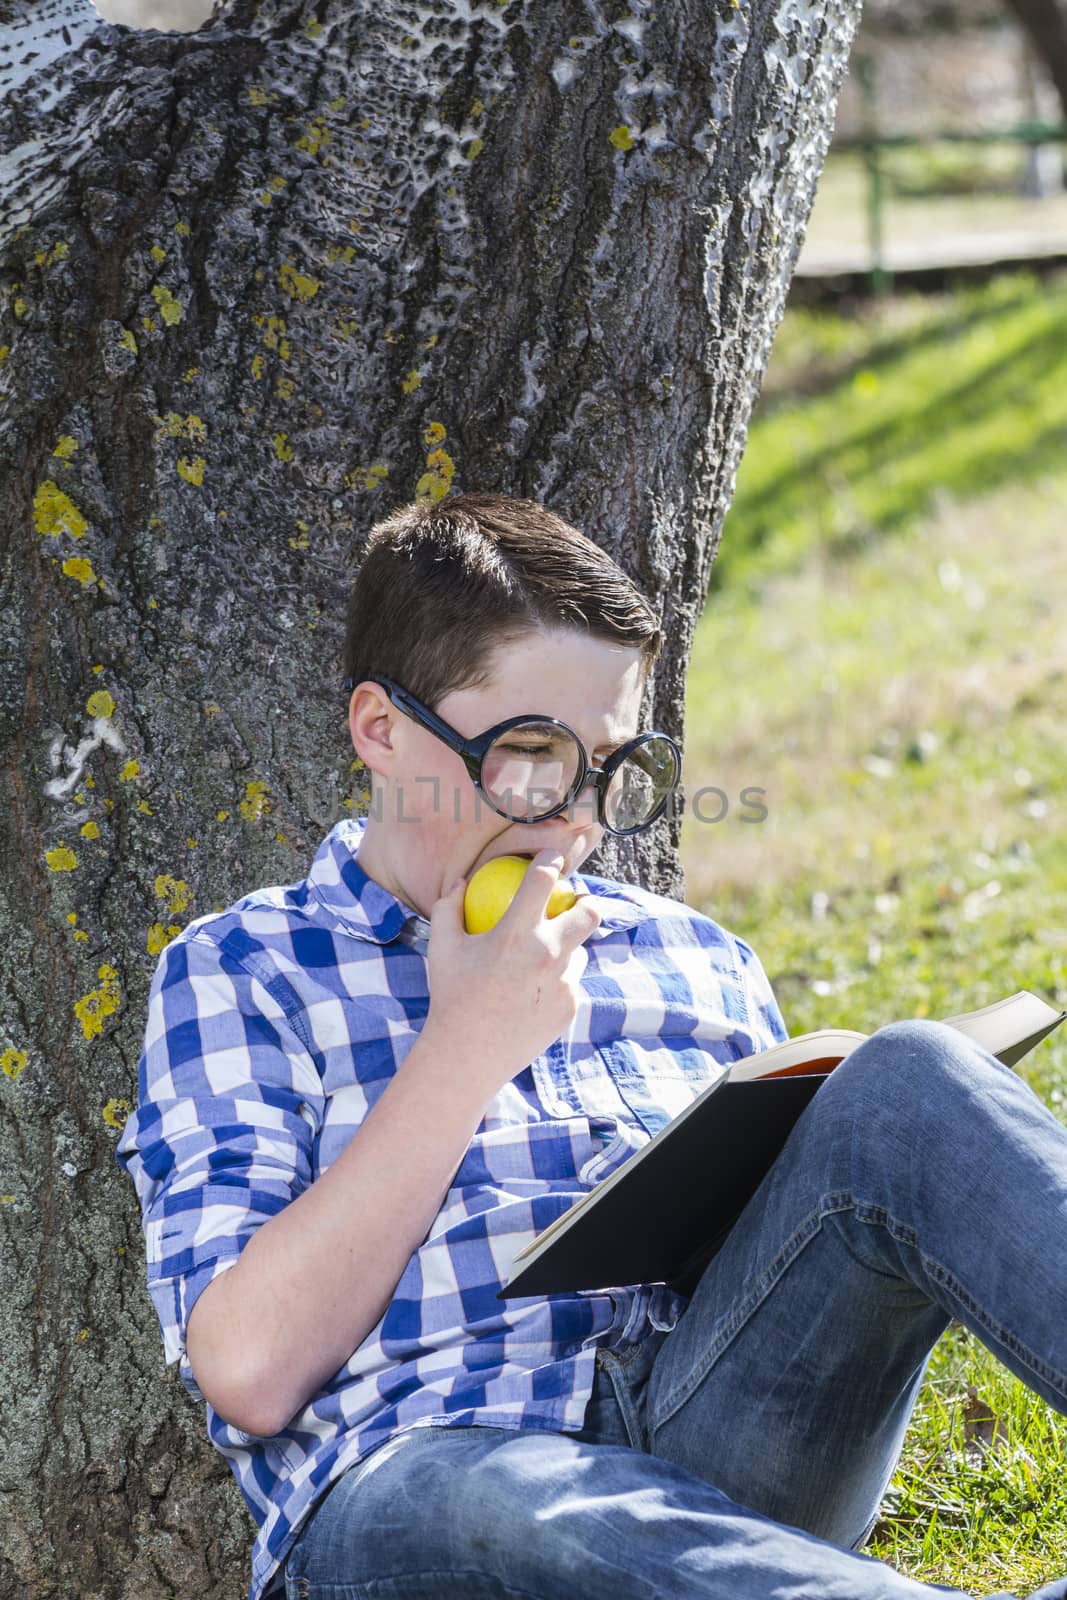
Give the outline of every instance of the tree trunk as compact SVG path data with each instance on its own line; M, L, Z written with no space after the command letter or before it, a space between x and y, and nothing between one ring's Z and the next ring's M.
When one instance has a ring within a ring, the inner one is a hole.
M1027 36L1036 55L1046 69L1055 87L1062 109L1063 120L1067 122L1067 4L1062 0L1008 0L1009 7Z
M643 714L681 737L687 662L748 422L823 161L858 7L821 0L630 0L426 0L232 0L195 35L143 33L104 24L85 0L0 0L0 208L3 603L4 874L0 910L0 1332L0 1596L133 1600L244 1595L253 1526L227 1467L207 1443L202 1414L163 1365L134 1198L112 1155L134 1097L147 993L159 949L187 922L262 884L302 878L324 832L360 801L340 676L344 599L370 524L396 503L482 487L540 498L603 545L661 609L668 644ZM596 868L680 896L678 815L642 838L600 850ZM743 663L723 662L724 693Z

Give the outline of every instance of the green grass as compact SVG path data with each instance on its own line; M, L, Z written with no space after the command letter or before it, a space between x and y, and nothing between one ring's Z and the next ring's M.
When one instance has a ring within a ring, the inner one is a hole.
M1067 280L1041 286L1020 276L965 295L886 306L853 322L788 312L752 431L717 569L728 577L714 587L697 632L688 680L684 781L689 802L680 846L688 900L752 942L769 973L791 1034L838 1024L869 1031L899 1016L942 1016L978 1007L1024 986L1067 1008L1067 840L1063 748L1067 717L1067 640L1061 619L1067 579L1063 510L1067 496ZM980 1593L1029 1590L1067 1572L1067 1425L956 1324L938 1345L871 1552L912 1576ZM1018 1070L1063 1121L1067 1118L1067 1029L1039 1046ZM1005 1442L987 1449L963 1439L968 1384L1001 1421ZM691 808L697 790L714 784L730 803L720 822L703 824ZM744 822L741 789L764 788L765 822Z
M924 1385L921 1415L915 1420L868 1552L921 1581L954 1585L978 1596L1001 1590L1021 1594L1066 1572L1064 1527L1067 1523L1067 1430L1062 1419L1014 1378L959 1325L954 1325L936 1345Z
M853 325L830 313L790 312L781 327L752 440L740 468L735 502L726 519L721 552L713 570L712 594L743 581L750 586L787 568L818 540L828 550L843 553L896 532L949 498L972 499L1005 483L1029 482L1062 469L1067 449L1067 275L1039 286L1026 275L1011 275L952 298L923 298L913 295L861 316Z
M880 164L884 183L890 194L935 200L944 195L984 193L1017 193L1021 187L1025 158L1024 147L1012 142L981 144L936 141L923 145L885 148L880 153Z

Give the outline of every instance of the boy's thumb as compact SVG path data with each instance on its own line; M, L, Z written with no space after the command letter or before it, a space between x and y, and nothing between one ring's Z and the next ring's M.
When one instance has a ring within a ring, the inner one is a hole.
M448 915L456 927L465 927L465 913L464 909L466 880L461 876L453 884L447 896L447 902L450 908Z

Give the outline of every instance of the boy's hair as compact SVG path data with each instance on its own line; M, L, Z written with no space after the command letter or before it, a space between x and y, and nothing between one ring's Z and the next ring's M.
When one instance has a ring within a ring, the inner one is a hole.
M640 648L645 678L661 652L663 639L650 604L609 555L577 529L536 501L482 491L401 506L373 527L348 601L343 662L348 689L380 674L393 678L431 708L453 690L484 687L490 680L490 657L495 648L541 627L572 627L608 641Z

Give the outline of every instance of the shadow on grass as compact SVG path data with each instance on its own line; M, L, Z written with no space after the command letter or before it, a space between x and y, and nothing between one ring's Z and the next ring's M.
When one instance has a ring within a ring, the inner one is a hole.
M1010 293L1005 292L1002 279L998 281L996 294L991 289L978 295L972 293L958 299L940 316L926 318L915 327L872 339L862 350L844 357L815 353L812 370L792 373L786 383L769 391L760 401L756 419L763 422L796 405L800 400L821 398L852 382L861 371L889 366L936 345L968 333L978 317L987 325L1024 310L1041 290L1035 279L1022 282L1013 281Z
M711 591L736 578L781 527L810 519L812 530L832 553L843 553L897 531L931 508L935 495L945 492L961 499L989 491L1010 480L1027 481L1067 461L1067 411L1061 424L1034 415L1032 437L1021 443L1027 406L1037 411L1043 399L1058 392L1054 375L1062 368L1062 390L1067 393L1067 311L1037 303L1038 326L1031 319L1012 341L979 362L962 354L964 370L958 381L931 394L929 371L913 376L896 369L923 343L932 351L939 340L946 343L945 364L953 362L952 340L974 329L974 319L953 314L937 321L934 336L871 347L848 364L852 376L840 376L818 403L828 411L839 394L840 417L828 417L828 443L797 454L758 488L747 491L742 480L736 506L729 515L720 552L711 572ZM874 370L887 390L902 389L897 412L850 428L857 401L848 388L856 371ZM781 430L788 422L788 410L798 410L795 398L755 421L748 449L759 451L761 426ZM843 492L856 506L850 523L835 534ZM1034 297L1023 295L993 309L1023 313ZM919 403L912 403L909 383L924 378L928 393ZM1003 443L989 447L999 413L1005 418ZM931 453L931 440L943 439L943 450Z

